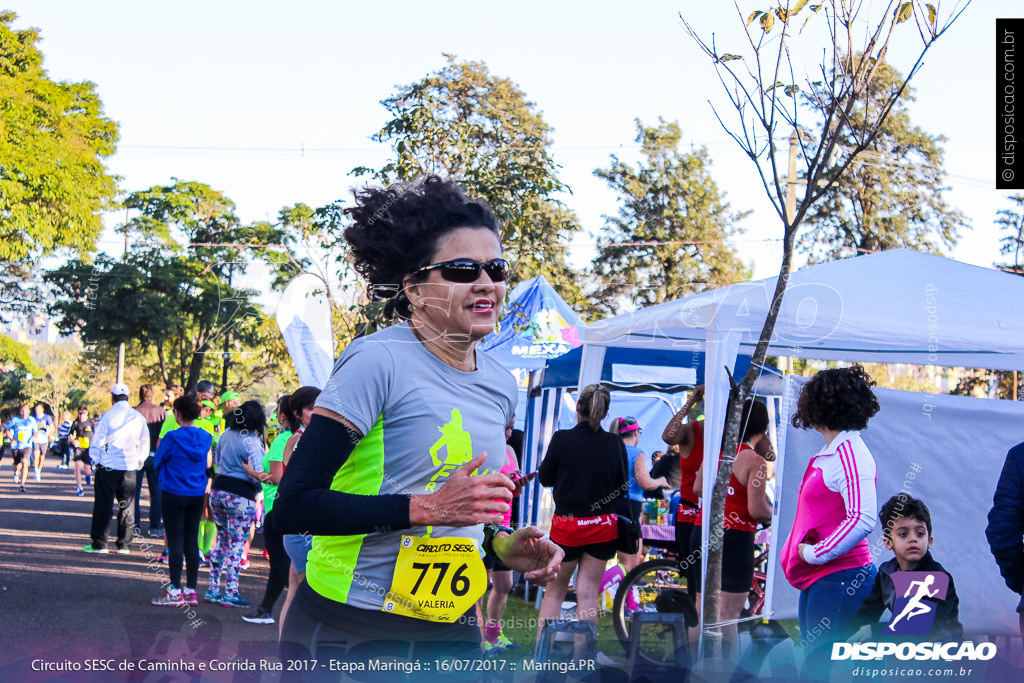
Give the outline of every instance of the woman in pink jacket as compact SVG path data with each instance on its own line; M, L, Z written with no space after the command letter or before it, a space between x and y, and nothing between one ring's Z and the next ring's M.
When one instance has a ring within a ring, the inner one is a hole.
M875 460L859 434L870 418L878 412L879 404L871 389L875 383L860 365L819 371L802 389L792 423L796 428L815 429L824 437L825 445L809 462L800 486L793 528L782 550L781 561L787 580L800 591L798 618L802 640L809 652L827 643L847 638L849 627L873 584L876 571L866 538L877 522Z

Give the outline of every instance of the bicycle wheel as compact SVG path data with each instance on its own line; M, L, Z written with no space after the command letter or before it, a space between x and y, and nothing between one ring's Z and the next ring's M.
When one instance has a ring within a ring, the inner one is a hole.
M752 616L756 616L761 614L765 600L768 557L767 547L755 551L755 570L752 585L747 602L741 613L741 618L745 619ZM755 622L743 622L740 629L747 629L752 628Z
M698 616L693 603L687 592L686 579L675 560L657 559L641 563L625 576L617 589L613 605L613 622L616 634L624 650L628 651L631 615L637 612L664 613L684 613L688 625L696 625ZM652 644L659 640L662 647L666 645L664 638L654 638Z

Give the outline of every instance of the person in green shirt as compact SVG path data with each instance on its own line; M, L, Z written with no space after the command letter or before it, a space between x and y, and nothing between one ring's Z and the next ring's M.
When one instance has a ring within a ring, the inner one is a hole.
M220 419L218 427L218 433L223 434L226 428L226 418L232 411L240 406L242 402L239 394L234 391L226 391L220 396L221 404Z
M216 406L212 400L204 400L200 403L202 412L201 417L194 421L194 426L201 428L210 433L213 438L213 447L216 448L221 433L216 429L219 425L215 416Z

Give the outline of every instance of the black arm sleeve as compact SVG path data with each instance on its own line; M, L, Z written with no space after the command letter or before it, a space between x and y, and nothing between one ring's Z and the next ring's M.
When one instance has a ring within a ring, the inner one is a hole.
M320 415L314 415L293 452L279 486L274 515L277 528L284 533L318 535L353 535L409 528L409 496L401 494L379 495L357 495L330 489L333 478L346 461L360 439L360 435L336 420Z

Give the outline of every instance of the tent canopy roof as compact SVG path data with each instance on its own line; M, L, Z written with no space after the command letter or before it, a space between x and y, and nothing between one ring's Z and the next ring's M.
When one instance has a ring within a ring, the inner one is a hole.
M991 368L1005 370L1024 368L1024 278L908 249L898 249L811 266L792 273L768 354L835 360L851 360ZM777 282L775 277L704 292L593 323L587 328L586 345L686 350L701 350L709 336L733 333L739 338L739 353L753 353Z

